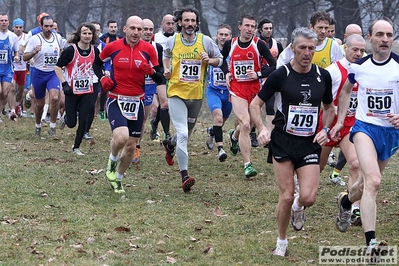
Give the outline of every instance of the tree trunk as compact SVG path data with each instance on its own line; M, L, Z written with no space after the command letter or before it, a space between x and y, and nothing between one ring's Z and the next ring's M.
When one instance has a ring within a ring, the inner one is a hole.
M347 25L352 24L358 24L362 29L362 24L360 14L360 10L359 5L357 0L330 0L334 13L334 17L337 22L336 27L336 32L335 36L338 38L343 39L344 32Z

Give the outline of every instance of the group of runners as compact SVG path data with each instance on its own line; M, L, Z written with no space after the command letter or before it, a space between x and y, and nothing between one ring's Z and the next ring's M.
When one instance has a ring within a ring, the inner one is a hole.
M107 22L108 33L100 36L101 26L99 22L81 23L67 40L54 30L54 19L45 12L36 17L40 26L24 34L24 21L18 18L13 21L13 33L8 28L10 22L7 14L0 14L0 71L1 81L0 110L8 103L10 120L15 120L22 105L33 108L35 119L35 134L41 136L43 112L50 115L48 135L57 139L56 124L58 116L60 128L78 126L72 151L81 157L80 144L84 138L91 138L89 130L97 111L100 119L108 119L112 133L106 176L115 193L124 193L122 178L131 164L140 162L140 142L143 136L146 118L150 117L150 139L159 139L157 123L161 122L164 133L162 143L167 164L174 165L176 155L183 192L190 192L196 180L188 171L188 144L202 106L205 94L214 124L207 129L206 145L211 151L216 145L218 161L223 162L229 158L223 144L223 126L233 110L236 120L236 128L229 131L229 149L232 156L242 153L244 176L250 178L258 174L251 161L251 146L267 145L269 152L267 161L273 165L279 193L279 201L276 208L278 236L273 255L286 256L288 248L287 231L289 222L297 232L303 228L305 220L305 209L315 204L320 176L333 147L339 146L348 164L349 180L347 185L338 174L330 176L330 183L348 187L337 196L338 208L336 224L339 231L346 232L351 225L363 225L368 253L386 244L376 239L376 199L382 178L382 172L391 157L399 148L398 79L399 57L392 52L394 33L392 23L386 19L375 20L369 27L367 37L371 45L371 53L366 55L366 44L361 28L355 24L348 25L342 42L330 36L334 21L326 11L316 11L311 16L309 26L295 29L290 42L285 48L272 37L273 21L264 19L258 22L255 16L248 14L242 16L238 22L239 35L233 38L231 25L221 24L217 29L216 40L199 32L200 15L194 7L187 6L163 17L161 30L155 34L153 21L135 16L129 17L123 27L124 36L117 35L118 21L112 20ZM25 83L32 83L32 92L24 92ZM261 109L266 103L266 125ZM30 82L26 82L27 66L30 72ZM171 120L175 131L173 135L170 129Z

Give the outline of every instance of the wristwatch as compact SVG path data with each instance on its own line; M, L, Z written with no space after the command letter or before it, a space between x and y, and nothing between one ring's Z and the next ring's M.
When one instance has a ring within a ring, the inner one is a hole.
M257 76L259 79L262 78L262 74L261 71L257 71L259 72L256 72Z
M325 130L327 135L330 133L330 128L326 127L323 127L323 130Z

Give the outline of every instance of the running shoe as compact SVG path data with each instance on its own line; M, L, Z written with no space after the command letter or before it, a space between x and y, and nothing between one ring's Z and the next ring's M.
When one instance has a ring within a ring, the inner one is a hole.
M94 138L89 134L91 133L87 132L86 132L83 137L85 140L90 140Z
M353 208L351 216L351 225L357 226L361 226L362 224L360 213L360 209L358 208Z
M251 132L250 134L251 146L254 147L258 147L259 145L257 138L257 136L256 132Z
M100 111L99 114L100 121L105 121L106 120L106 116L105 111Z
M83 154L79 148L74 148L73 151L73 153L79 156L83 156L86 154Z
M208 135L206 143L207 148L210 150L212 150L214 147L214 138L213 131L212 127L208 127L206 131L207 131L207 135Z
M117 180L113 182L110 182L112 188L113 188L115 193L125 193L125 191L122 185L122 182Z
M182 188L185 193L189 192L191 189L191 188L195 183L195 179L193 177L187 176L183 178L182 179Z
M252 167L252 163L249 163L246 167L245 165L244 171L246 178L249 178L257 175L257 171Z
M55 127L53 128L50 127L48 131L49 136L53 139L58 139L57 135L56 134L56 129Z
M41 128L42 130L41 126L39 129L39 127L35 127L35 131L34 135L39 136L40 138L41 132Z
M331 151L328 158L327 164L332 167L335 167L337 162L336 159L336 157L334 153L332 152L334 151Z
M273 255L278 256L284 257L288 255L288 244L284 244L278 243L273 251Z
M65 121L65 115L61 115L63 116L60 116L59 121L59 129L62 130L64 129L66 124Z
M339 175L331 175L329 178L329 183L332 184L340 186L346 186L346 184Z
M169 148L170 140L163 140L162 144L166 152L165 157L166 161L170 166L174 165L174 157L175 155L174 148L171 144L172 148Z
M366 256L369 263L367 264L377 264L381 263L382 258L380 257L385 255L382 254L388 254L389 250L388 249L388 243L385 241L378 241L377 239L373 238L367 247L366 252Z
M155 140L157 136L157 125L155 123L155 118L151 119L150 122L151 128L150 132L150 136L151 140Z
M171 140L171 134L172 133L169 132L165 133L165 139L169 140L170 138Z
M233 136L235 130L233 129L232 128L229 132L230 140L230 151L233 156L236 156L239 151L239 147L238 140L233 140L232 136Z
M220 150L218 154L218 158L220 162L223 162L227 159L227 155L223 148L221 149Z
M3 108L2 113L4 115L8 114L6 113L8 112L4 109L6 108Z
M337 215L336 222L336 226L338 230L342 232L346 232L348 229L351 223L351 209L347 210L342 207L341 202L344 196L348 194L346 191L344 192L340 192L337 197L337 202L339 210L338 217Z
M115 182L116 180L116 170L118 162L115 162L110 159L108 161L106 175L109 181L111 182Z
M135 149L134 157L132 161L132 163L137 164L141 163L140 162L140 149L141 148L137 147Z
M19 102L17 106L17 103L15 107L15 112L18 117L21 117L22 112L21 107L19 104Z
M29 94L29 92L28 92L25 97L25 101L24 106L27 108L25 109L29 109L31 106L31 100L32 100Z
M301 231L304 225L305 219L304 211L304 207L303 206L300 210L296 210L296 211L292 208L291 207L292 213L291 222L292 226L295 231Z
M10 112L9 115L9 119L13 121L16 121L16 118L17 116L15 112Z

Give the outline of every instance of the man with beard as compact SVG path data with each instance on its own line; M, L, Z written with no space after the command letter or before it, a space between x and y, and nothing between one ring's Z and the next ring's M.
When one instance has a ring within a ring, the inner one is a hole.
M31 80L33 87L36 100L35 115L35 135L40 136L42 127L41 119L45 102L46 89L48 90L49 96L50 106L49 110L50 114L50 124L48 132L51 138L56 138L56 123L58 111L58 105L60 94L60 82L54 70L56 64L63 47L61 36L53 32L53 19L49 16L45 16L41 18L40 23L42 31L29 39L23 57L23 61L28 61L33 58L35 71L31 75Z
M163 56L164 70L164 75L167 80L167 94L170 110L170 116L177 133L172 139L163 141L163 145L166 151L165 159L169 165L173 165L175 148L177 145L177 156L182 182L182 188L184 192L189 192L191 188L195 183L195 178L188 175L188 157L187 144L196 122L201 108L204 92L207 65L218 66L222 65L222 57L218 47L214 41L209 37L197 32L199 30L200 18L199 13L193 6L188 6L174 12L174 15L178 33L167 40Z

